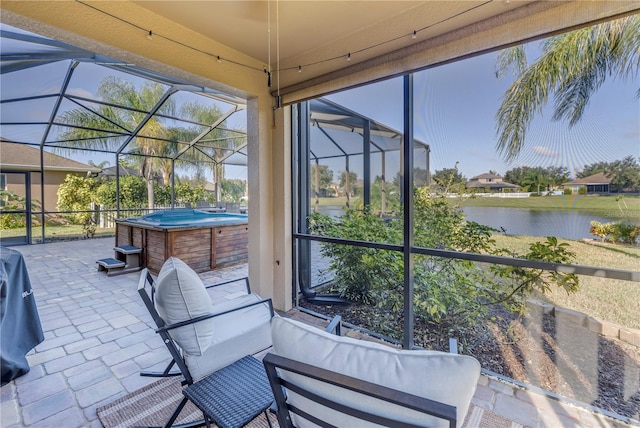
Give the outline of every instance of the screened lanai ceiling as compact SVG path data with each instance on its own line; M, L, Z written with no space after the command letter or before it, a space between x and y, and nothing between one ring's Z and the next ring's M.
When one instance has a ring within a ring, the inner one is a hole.
M363 154L363 140L365 133L369 133L369 153L398 152L402 149L403 135L400 131L396 130L326 99L316 99L309 102L310 118L312 137L311 154L314 160L344 157ZM429 145L418 139L414 139L414 149L423 149L429 152Z
M57 41L0 24L1 141L26 144L71 156L81 152L159 157L187 162L210 162L234 165L246 165L246 102L242 99L162 75Z
M372 0L327 1L323 0L192 0L45 1L4 0L0 4L3 22L46 35L84 48L167 72L167 66L178 72L194 73L195 78L211 79L215 84L199 83L245 97L260 96L268 84L263 69L271 69L273 85L267 89L285 105L393 76L397 76L462 58L549 36L553 34L638 12L637 0L600 1L478 0L432 0L428 1ZM153 42L146 39L152 32ZM189 79L188 74L177 74Z
M241 122L246 120L244 100L207 88L199 87L57 41L0 24L1 34L0 72L2 89L1 100L1 141L25 144L68 155L84 151L119 155L153 156L191 162L196 159L231 165L246 165L246 133ZM363 154L363 139L367 128L371 153L401 151L403 133L325 99L310 100L311 123L317 136L312 150L315 160ZM416 139L413 144L428 151L428 145ZM157 146L162 149L152 150L141 145ZM234 128L229 122L239 118ZM210 121L204 121L203 116L210 116Z

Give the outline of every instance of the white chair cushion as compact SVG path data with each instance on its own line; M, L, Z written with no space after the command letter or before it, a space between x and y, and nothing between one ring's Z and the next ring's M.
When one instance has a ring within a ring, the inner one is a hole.
M271 313L267 302L238 310L213 318L215 335L206 351L201 356L185 355L185 360L190 372L194 379L198 379L222 368L245 356L254 354L271 346L271 335L270 331ZM227 302L213 305L213 312L218 313L259 301L260 297L254 293L238 297Z
M170 257L163 265L157 278L156 285L155 305L159 315L167 324L171 324L192 319L212 312L212 304L210 298L202 281L195 271L178 258ZM210 319L168 331L171 336L185 353L191 355L202 355L210 345L214 332L214 321Z
M283 318L274 318L272 322L272 337L274 353L295 360L374 383L457 407L458 426L462 425L471 399L475 391L480 372L480 363L473 357L435 351L417 350L400 350L381 344L337 336L294 320ZM346 392L330 385L288 373L283 376L302 383L320 395L353 405L362 409L373 410L379 414L410 423L416 423L423 426L444 427L448 426L446 421L434 418L359 394ZM312 402L288 390L288 399L291 403L326 422L338 426L370 426ZM315 426L293 415L296 427Z

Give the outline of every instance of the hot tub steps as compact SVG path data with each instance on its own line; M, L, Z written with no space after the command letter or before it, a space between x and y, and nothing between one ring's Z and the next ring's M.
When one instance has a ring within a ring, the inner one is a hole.
M111 276L142 270L141 259L142 248L129 245L114 246L115 258L108 258L97 260L98 267L98 271L107 271L107 276Z
M108 276L111 276L115 274L114 270L123 269L125 266L125 262L111 258L106 258L95 261L98 265L98 271L106 271Z

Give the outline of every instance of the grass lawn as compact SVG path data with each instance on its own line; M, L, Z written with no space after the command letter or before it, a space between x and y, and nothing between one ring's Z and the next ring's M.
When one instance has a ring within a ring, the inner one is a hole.
M318 200L318 206L346 206L346 197L319 197ZM352 207L360 199L352 197L350 201ZM316 198L311 198L311 206L313 207L316 202Z
M484 197L474 197L465 199L463 206L492 207L502 207L523 208L545 210L575 210L592 212L597 213L604 217L611 217L612 221L621 218L626 218L633 222L640 222L640 197L634 196L625 196L616 201L617 196L603 196L559 195L557 196L549 196L518 198Z
M82 226L78 225L66 225L62 226L45 226L45 233L46 239L67 239L83 237L84 235ZM0 229L0 237L7 238L12 237L25 236L26 232L26 228L20 228L16 229ZM115 227L111 228L97 228L96 230L95 237L115 235ZM42 236L42 230L40 226L34 226L32 229L32 239L35 241L40 240Z
M638 295L640 291L640 283L634 282L587 276L579 276L579 291L569 296L563 289L555 289L543 296L539 295L535 297L557 305L579 311L590 315L596 318L640 330L640 299ZM570 244L570 249L577 255L573 264L592 266L601 266L613 269L636 271L640 270L640 247L632 247L608 244L601 244L595 241L588 243L583 241L559 240ZM523 236L514 236L494 235L499 246L511 249L520 252L525 252L531 243L542 238Z

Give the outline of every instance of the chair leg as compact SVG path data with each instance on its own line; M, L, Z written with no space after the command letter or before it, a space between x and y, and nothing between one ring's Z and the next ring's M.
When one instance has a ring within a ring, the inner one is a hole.
M172 360L168 365L163 372L140 372L140 376L149 377L166 377L179 376L183 373L179 372L172 372L170 371L173 367L175 364L175 360Z
M175 421L184 407L188 401L188 397L184 397L174 412L165 426L165 428L172 427Z
M272 424L270 419L268 410L265 410L264 412L269 428L273 428Z
M177 428L194 428L206 426L207 428L211 428L210 422L208 417L203 413L203 419L198 420L181 424L174 425L174 423L184 407L187 403L189 399L185 396L176 409L167 423L163 428L170 428L168 427Z

